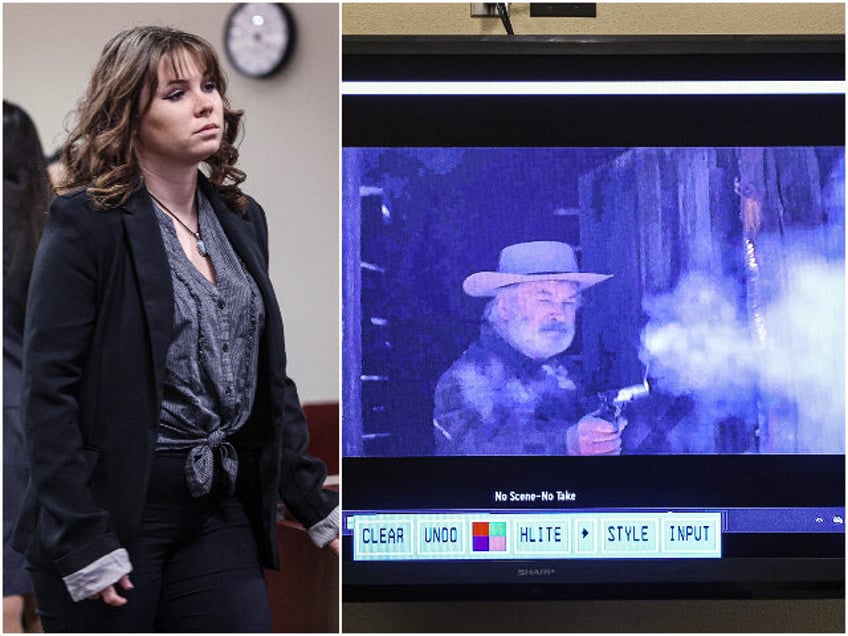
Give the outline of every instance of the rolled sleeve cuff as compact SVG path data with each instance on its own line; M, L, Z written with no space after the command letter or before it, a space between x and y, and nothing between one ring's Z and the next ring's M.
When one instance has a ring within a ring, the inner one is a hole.
M63 578L71 598L76 602L89 598L116 582L123 576L133 571L127 550L119 548L77 571Z
M326 547L331 541L339 536L339 508L337 505L330 514L307 530L310 538L315 545L321 548Z

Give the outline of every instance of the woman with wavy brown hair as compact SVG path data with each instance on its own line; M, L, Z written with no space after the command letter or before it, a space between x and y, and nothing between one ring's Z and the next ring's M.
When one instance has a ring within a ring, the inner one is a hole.
M106 44L77 112L77 123L62 151L65 174L51 207L35 262L25 336L23 412L32 474L16 532L16 546L27 553L43 625L47 631L113 632L182 631L270 631L270 615L261 567L279 567L275 539L276 505L279 497L306 527L315 543L338 552L338 497L322 488L325 466L305 453L309 435L293 382L286 375L282 320L268 274L268 236L264 210L238 188L245 175L235 167L241 112L229 107L224 77L212 46L197 36L163 27L139 27L119 33Z

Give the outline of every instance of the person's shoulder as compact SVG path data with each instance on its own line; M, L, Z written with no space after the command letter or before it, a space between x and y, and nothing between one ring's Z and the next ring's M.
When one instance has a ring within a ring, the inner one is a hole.
M202 191L216 209L227 210L244 221L255 223L265 224L265 214L264 210L257 200L244 192L240 192L241 202L237 205L232 198L223 195L221 191L207 181L203 181Z
M119 212L123 209L125 205L120 205L113 207L107 207L99 206L91 195L83 188L56 195L50 202L49 214L60 215L72 214L78 216L100 220L107 218L114 218L120 216Z
M479 375L483 376L491 374L491 369L502 370L504 364L494 354L481 345L480 340L474 340L441 376L439 382L445 384L457 381L457 379L471 375Z
M242 217L256 228L257 235L261 243L267 247L268 226L266 214L264 208L252 197L248 195L244 195L246 199L247 203Z
M73 225L87 228L99 226L105 218L116 216L112 214L103 214L110 211L98 208L90 195L83 188L55 196L50 203L47 219L48 225Z
M92 197L82 188L76 190L70 191L56 196L51 200L50 213L90 212L97 211Z
M245 217L251 220L264 220L266 215L264 209L260 203L250 195L244 194L246 202L244 213L243 213Z
M434 417L438 419L450 414L463 413L462 417L470 415L474 417L490 414L497 395L504 387L509 378L509 373L501 360L488 354L475 342L441 375L437 383L434 395Z
M486 344L482 336L471 343L457 362L462 362L479 366L497 365L502 366L505 362L499 352L495 350Z
M44 231L77 243L81 241L92 246L103 246L114 242L117 234L122 231L121 213L122 208L106 208L98 207L90 195L83 188L58 195L51 200Z
M247 209L262 209L262 207L256 199L252 196L246 193L242 192L242 195L245 199L247 203Z

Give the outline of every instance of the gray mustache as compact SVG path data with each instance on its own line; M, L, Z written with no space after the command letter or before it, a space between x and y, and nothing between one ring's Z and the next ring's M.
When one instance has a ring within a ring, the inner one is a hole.
M560 323L550 323L541 327L540 330L542 332L553 332L565 335L572 333L573 329L568 325Z

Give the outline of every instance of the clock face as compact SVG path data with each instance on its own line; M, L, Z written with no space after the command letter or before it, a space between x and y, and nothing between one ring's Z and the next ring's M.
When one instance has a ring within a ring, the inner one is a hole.
M294 41L294 24L290 14L284 5L271 3L248 3L238 5L231 13L228 20L225 35L225 46L228 57L237 71L250 77L266 77L280 70L290 55Z

